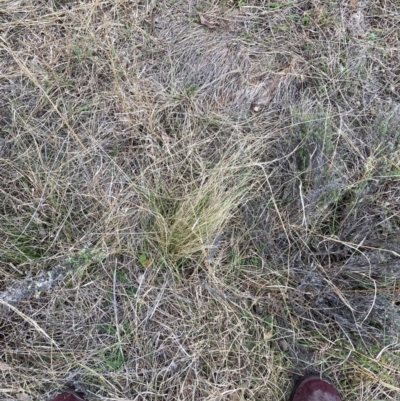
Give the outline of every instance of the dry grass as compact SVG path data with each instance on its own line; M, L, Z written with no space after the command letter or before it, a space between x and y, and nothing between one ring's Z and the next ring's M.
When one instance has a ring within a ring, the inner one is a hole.
M0 274L0 399L45 400L68 384L83 390L90 400L285 400L297 375L315 371L330 378L336 384L346 400L398 400L400 388L400 263L399 232L400 164L399 3L393 0L367 2L228 0L108 1L4 0L0 7ZM210 26L199 24L200 12Z

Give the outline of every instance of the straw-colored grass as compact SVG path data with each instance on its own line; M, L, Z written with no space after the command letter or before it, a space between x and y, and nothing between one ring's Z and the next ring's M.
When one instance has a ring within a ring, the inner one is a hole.
M286 400L298 375L315 372L331 379L346 400L397 400L400 389L400 265L399 260L400 130L398 2L389 0L364 2L235 0L89 1L3 0L0 5L0 352L0 400L46 400L68 385L84 392L89 400Z

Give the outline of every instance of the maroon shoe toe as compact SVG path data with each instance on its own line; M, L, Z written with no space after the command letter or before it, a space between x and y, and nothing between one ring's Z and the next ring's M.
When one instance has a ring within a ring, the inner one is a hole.
M82 394L74 392L68 391L67 391L58 395L50 401L83 401Z
M317 376L306 376L300 380L295 387L290 397L290 401L342 401L340 396L337 390L331 383L324 379L322 379Z

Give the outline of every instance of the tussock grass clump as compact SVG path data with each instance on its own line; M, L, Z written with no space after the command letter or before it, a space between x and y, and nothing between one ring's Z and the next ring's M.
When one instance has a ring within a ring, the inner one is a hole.
M167 187L163 183L154 191L145 196L146 202L151 213L148 231L151 238L161 254L168 260L174 260L191 257L197 255L205 258L212 249L213 244L224 229L230 218L236 213L240 203L245 197L249 190L249 175L244 168L240 168L241 158L234 155L207 169L202 169L201 174L194 182Z

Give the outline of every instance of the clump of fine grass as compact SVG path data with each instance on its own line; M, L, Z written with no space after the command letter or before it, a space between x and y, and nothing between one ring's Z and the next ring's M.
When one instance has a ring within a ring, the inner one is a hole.
M145 196L145 201L150 212L150 220L148 226L149 238L167 260L186 258L196 255L206 257L212 247L217 236L221 234L225 226L236 212L241 202L249 191L249 175L244 168L240 168L240 159L236 154L225 158L215 165L203 171L201 177L185 185L176 185L168 188L161 182L155 191L148 192Z

